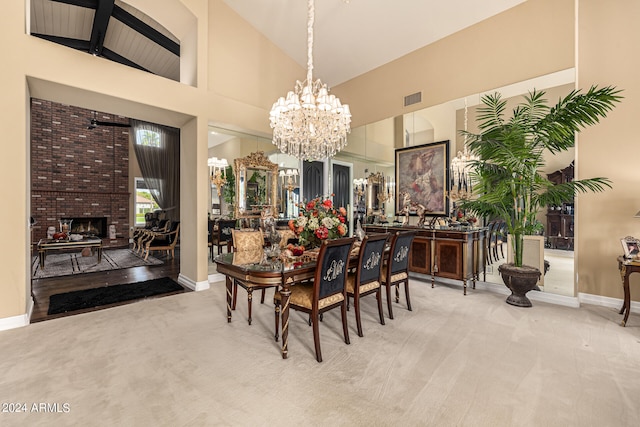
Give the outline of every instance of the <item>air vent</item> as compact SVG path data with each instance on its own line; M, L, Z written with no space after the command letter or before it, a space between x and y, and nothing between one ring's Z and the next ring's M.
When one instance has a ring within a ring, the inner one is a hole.
M422 99L422 92L418 92L413 94L405 96L404 99L404 106L406 107L415 104L420 103Z

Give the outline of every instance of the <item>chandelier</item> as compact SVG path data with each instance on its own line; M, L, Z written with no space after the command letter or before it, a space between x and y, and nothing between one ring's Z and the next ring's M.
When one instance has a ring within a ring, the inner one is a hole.
M333 156L347 145L347 135L350 131L351 113L347 104L341 104L340 99L329 93L327 85L322 83L320 79L313 81L313 44L314 0L308 0L308 21L307 28L308 40L307 73L306 80L302 82L296 81L294 91L289 91L285 97L281 97L273 104L270 114L270 125L273 130L273 143L282 153L290 155L302 160L314 161Z
M473 163L479 159L470 153L467 146L468 109L466 97L465 99L464 120L464 147L462 152L458 151L457 155L452 159L450 167L450 179L451 183L450 198L452 201L468 199L472 197L473 191L473 185L471 175Z
M227 181L225 176L224 171L229 165L227 159L219 159L214 157L208 159L209 172L210 178L211 183L216 186L218 197L222 196L221 195L221 190L222 186L226 185Z

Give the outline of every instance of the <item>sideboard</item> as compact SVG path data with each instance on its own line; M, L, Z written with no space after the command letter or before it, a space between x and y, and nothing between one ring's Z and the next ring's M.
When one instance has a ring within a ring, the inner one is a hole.
M394 233L398 231L413 231L415 235L410 252L409 263L409 271L429 275L434 288L436 276L451 279L463 281L463 292L466 296L468 279L472 281L473 289L481 271L483 275L483 280L486 280L486 257L487 229L483 227L445 227L425 228L413 226L381 225L365 225L364 228L366 233Z

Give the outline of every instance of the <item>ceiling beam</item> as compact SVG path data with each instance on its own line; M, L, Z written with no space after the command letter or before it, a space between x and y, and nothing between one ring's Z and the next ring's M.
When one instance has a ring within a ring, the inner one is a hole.
M115 0L100 0L98 3L98 7L95 13L92 30L90 41L90 48L89 53L100 56L102 55L104 41L109 21L113 12Z
M123 9L116 5L113 10L113 17L117 19L137 32L179 57L180 55L180 45L156 30L150 26Z
M82 7L94 9L98 9L98 0L53 0L51 1Z
M89 41L50 35L35 33L31 33L31 35L36 37L60 44L68 47L86 52L89 50Z

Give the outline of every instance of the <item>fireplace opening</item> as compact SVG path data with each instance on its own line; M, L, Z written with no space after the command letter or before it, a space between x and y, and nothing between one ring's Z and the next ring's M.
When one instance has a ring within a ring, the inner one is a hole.
M102 238L107 237L107 217L77 217L75 218L61 218L61 220L72 220L70 234L79 234L87 236L94 236Z

